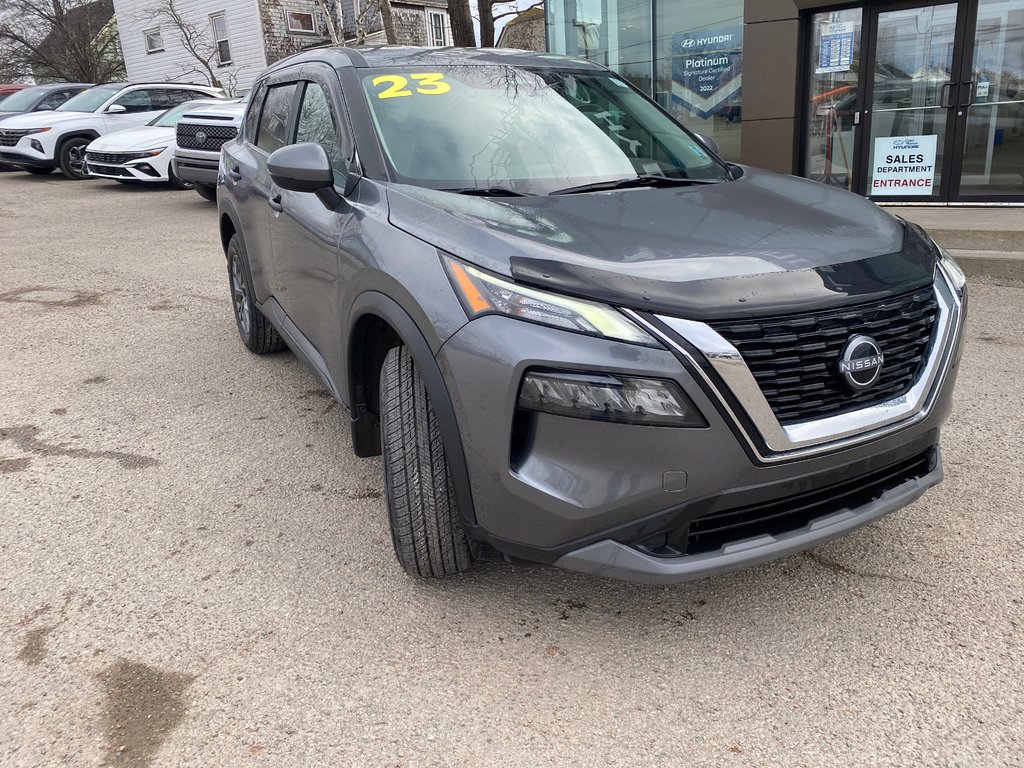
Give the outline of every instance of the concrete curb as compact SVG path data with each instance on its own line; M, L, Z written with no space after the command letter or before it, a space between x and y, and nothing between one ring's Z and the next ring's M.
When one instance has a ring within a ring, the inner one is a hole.
M959 250L949 249L967 276L980 276L1019 280L1024 281L1024 253L1009 253L1001 251L973 250Z

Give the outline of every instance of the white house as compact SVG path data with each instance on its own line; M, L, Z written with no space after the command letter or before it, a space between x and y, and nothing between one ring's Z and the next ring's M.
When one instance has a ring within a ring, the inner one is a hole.
M328 11L339 36L352 43L362 34L367 42L383 42L379 12L370 0L328 0L325 4L314 0L113 0L128 79L135 82L168 80L201 83L210 81L206 68L188 48L210 62L213 73L229 92L248 88L269 64L303 49L330 42ZM398 42L407 45L440 46L452 44L446 0L391 0ZM173 22L169 9L180 19L180 23Z

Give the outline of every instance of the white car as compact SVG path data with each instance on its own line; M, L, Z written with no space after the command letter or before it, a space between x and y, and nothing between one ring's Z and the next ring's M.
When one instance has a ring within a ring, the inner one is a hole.
M46 174L59 167L63 174L71 179L85 179L85 147L100 136L127 128L145 125L166 110L187 101L203 98L223 98L223 91L218 88L181 83L131 84L102 84L82 92L52 111L15 116L4 121L0 127L0 161L37 174Z
M187 102L169 109L145 126L117 131L98 138L87 146L85 152L87 171L90 177L108 178L124 183L147 182L170 182L176 189L191 189L193 184L178 179L170 168L175 146L175 127L180 117L188 111L203 105L217 104L219 100L207 99Z

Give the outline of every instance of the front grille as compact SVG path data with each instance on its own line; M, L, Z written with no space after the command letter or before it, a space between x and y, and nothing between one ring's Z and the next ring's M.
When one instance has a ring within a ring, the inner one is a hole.
M90 174L116 177L135 178L130 171L123 167L96 165L90 165L88 167Z
M212 125L199 125L179 122L176 128L176 137L177 145L182 148L212 151L219 151L222 145L226 142L234 139L237 134L236 126ZM198 134L203 134L204 138L201 142Z
M934 288L928 287L889 299L843 308L762 319L711 323L712 327L739 351L780 423L790 424L817 419L855 410L902 395L911 388L921 374L932 337L938 310ZM859 334L870 336L877 341L884 358L879 378L871 388L861 392L852 391L841 377L838 366L842 350L850 338Z
M86 160L91 163L114 165L121 165L138 156L137 154L125 153L116 154L91 151L87 150L86 155Z
M934 447L922 454L834 485L752 506L716 512L693 520L687 529L685 554L690 555L715 551L727 544L763 535L777 535L801 529L814 520L845 509L856 509L878 499L886 492L912 479L923 477L932 469L935 453Z
M7 129L5 130L0 130L0 147L12 147L18 144L21 138L29 134L31 131L27 129Z

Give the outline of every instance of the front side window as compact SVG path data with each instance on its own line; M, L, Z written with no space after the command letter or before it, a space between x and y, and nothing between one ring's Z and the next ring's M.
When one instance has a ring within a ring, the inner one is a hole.
M314 34L316 32L313 14L308 12L292 11L286 11L287 24L289 32L297 33Z
M345 173L346 160L341 145L339 144L337 128L330 104L323 89L319 84L311 82L306 85L299 114L296 137L296 143L310 142L320 144L325 150L337 175Z
M161 29L158 27L143 31L145 46L147 54L159 52L164 50Z
M683 179L720 180L727 178L725 167L679 125L613 73L472 65L447 67L440 71L421 71L392 68L371 71L362 78L364 92L389 163L400 180L436 188L507 187L522 193L543 194L577 185L653 174Z
M116 84L106 86L99 86L88 89L67 101L58 107L57 111L95 112L99 108L125 86Z
M287 132L292 102L297 86L294 82L269 88L263 106L259 122L256 143L258 147L269 154L289 143Z
M58 90L50 94L41 101L37 109L56 109L79 91L75 90Z
M160 98L159 94L153 94L149 89L138 89L122 95L113 103L124 107L127 113L135 113L153 111L162 108L163 103ZM159 106L154 106L154 96L155 95Z
M221 65L231 64L232 60L225 14L222 12L210 16L212 34L217 50L218 63Z

